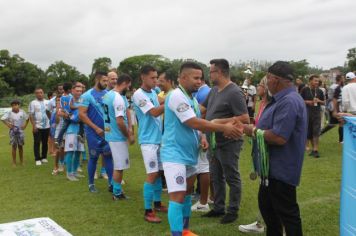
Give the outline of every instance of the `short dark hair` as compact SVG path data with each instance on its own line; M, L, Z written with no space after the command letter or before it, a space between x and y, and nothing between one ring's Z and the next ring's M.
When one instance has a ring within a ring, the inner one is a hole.
M340 82L342 79L342 75L340 74L338 74L335 79L337 81L335 82Z
M313 80L315 78L319 78L319 76L314 74L309 77L309 82Z
M185 62L181 65L179 73L181 74L184 69L192 69L201 70L203 73L203 70L201 66L197 63L192 61L188 61L186 62Z
M117 82L117 84L120 85L125 82L128 83L132 81L132 79L130 75L123 73L118 77Z
M44 89L40 86L36 86L34 91L40 90L44 91Z
M63 85L63 89L65 92L69 92L70 91L72 87L72 83L70 82L65 82Z
M106 71L96 71L94 75L95 79L99 79L103 76L107 76L108 72Z
M142 66L140 71L140 75L146 75L150 73L151 71L156 72L157 70L156 68L150 65L145 65L143 66Z
M289 62L283 61L278 61L276 62L268 68L268 73L274 74L274 75L288 80L293 81L294 77L294 72L293 68L290 64Z
M224 76L228 76L230 75L230 71L229 62L225 59L213 59L211 60L210 61L210 65L215 65L215 67L216 67L221 71Z
M176 81L177 76L175 72L172 70L168 69L168 70L160 72L159 75L160 76L164 74L164 79L167 81L173 82Z
M20 101L17 99L13 99L15 100L12 100L10 104L11 106L15 104L20 105Z
M47 94L47 96L48 98L53 96L53 92L51 91L50 90Z

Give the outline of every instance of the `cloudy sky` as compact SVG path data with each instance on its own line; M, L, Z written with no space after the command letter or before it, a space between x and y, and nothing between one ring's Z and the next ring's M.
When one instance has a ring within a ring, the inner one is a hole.
M327 68L344 64L348 48L356 47L356 0L219 0L215 1L207 0L92 0L0 0L0 49L8 49L12 54L16 53L45 69L54 62L60 60L77 67L82 73L89 73L94 59L103 56L111 58L115 66L126 57L143 54L159 54L169 58L193 58L208 64L210 58L223 57L232 62L255 59L262 60L296 60L307 59L312 65Z

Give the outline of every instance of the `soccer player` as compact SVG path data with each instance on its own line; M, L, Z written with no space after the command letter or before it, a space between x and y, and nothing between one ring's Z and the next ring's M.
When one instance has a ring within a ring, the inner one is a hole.
M68 126L65 132L65 143L64 148L67 171L67 179L71 181L78 181L77 177L84 177L82 174L78 174L77 170L79 166L80 160L79 160L81 152L85 151L84 150L84 143L80 141L79 134L80 130L80 126L79 122L80 122L78 114L78 109L73 110L71 115L69 115L65 112L63 112L66 118L69 122ZM81 86L77 84L72 90L73 95L70 102L73 102L73 106L78 106L80 97L83 91Z
M126 114L127 105L122 95L131 85L131 77L126 74L122 74L117 80L115 87L106 94L103 99L104 112L105 140L109 143L113 158L113 179L112 183L113 187L113 200L127 199L122 190L122 185L123 171L129 168L130 164L129 163L128 142L133 145L134 139L133 133L129 132L127 112Z
M108 178L109 190L111 189L111 185L113 166L111 153L109 145L104 138L104 125L103 110L102 101L103 97L107 92L106 88L108 82L107 73L105 72L97 71L95 74L95 84L93 88L84 93L81 97L81 101L79 107L78 106L80 120L85 124L85 131L88 145L89 153L88 169L89 181L89 191L93 193L98 192L94 184L94 178L98 157L102 154L105 161L105 168L108 174Z
M163 164L163 167L167 182L169 197L168 219L172 236L181 235L196 235L189 230L189 220L191 213L191 194L195 176L195 167L201 146L204 150L208 148L208 144L204 135L200 135L198 130L205 132L223 132L224 135L231 138L239 138L242 134L242 129L231 123L221 124L210 122L199 118L201 114L198 102L192 97L192 93L197 91L201 85L202 73L202 68L197 64L193 62L186 62L180 67L179 83L179 87L172 91L167 97L165 101L165 130L162 140L161 156Z
M160 115L164 112L164 105L160 105L157 94L154 90L157 83L157 70L151 66L147 65L142 67L140 75L142 82L141 88L138 89L133 95L134 108L138 119L138 139L141 149L147 175L146 181L144 182L143 191L145 212L144 219L149 222L154 223L160 223L161 219L155 215L155 213L152 209L152 202L154 202L154 207L155 211L159 211L166 212L168 209L161 204L162 183L159 171L162 167L159 158L159 151L162 135L162 124Z
M72 84L69 82L67 82L63 84L63 88L64 92L60 98L60 101L61 111L64 112L68 114L68 116L64 116L63 121L63 123L57 136L55 136L55 144L57 147L62 143L64 134L70 123L71 119L65 117L69 117L71 115L72 111L70 107L70 102L72 98L71 90L72 88Z
M24 129L26 128L29 121L29 118L27 114L24 110L20 109L20 101L16 99L11 102L11 105L12 109L6 113L1 117L1 121L9 128L10 144L11 146L12 144L12 160L13 166L16 166L16 158L17 146L19 150L19 152L20 164L23 165L23 157L24 133Z

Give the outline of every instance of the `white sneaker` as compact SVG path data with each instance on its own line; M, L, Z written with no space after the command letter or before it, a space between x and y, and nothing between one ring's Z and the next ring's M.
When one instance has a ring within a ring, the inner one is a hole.
M239 228L238 228L240 232L249 233L263 233L264 231L264 226L262 225L257 221L250 224L246 225L239 225Z
M64 165L63 164L59 164L58 170L59 172L63 172L64 170Z
M71 175L67 175L67 179L70 181L79 181L79 179L78 179L73 175L69 174Z
M38 166L42 165L42 162L39 160L38 160L34 163L36 163L36 166Z
M78 172L83 172L82 168L79 166L77 169Z
M48 163L48 160L46 159L42 159L41 162L44 163Z
M208 212L210 211L210 207L209 207L208 203L204 205L199 202L201 201L197 201L194 205L192 205L191 209L192 211L203 212Z
M208 199L207 203L210 204L214 204L214 201L209 198Z
M107 179L108 179L108 175L105 173L100 173L100 178Z
M73 175L77 178L84 178L85 176L81 174L77 173L76 173Z

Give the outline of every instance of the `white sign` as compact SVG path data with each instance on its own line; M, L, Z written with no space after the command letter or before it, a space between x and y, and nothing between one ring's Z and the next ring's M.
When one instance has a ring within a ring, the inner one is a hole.
M2 224L0 224L0 235L3 236L60 236L72 236L72 235L56 223L50 218L36 218L32 219Z

